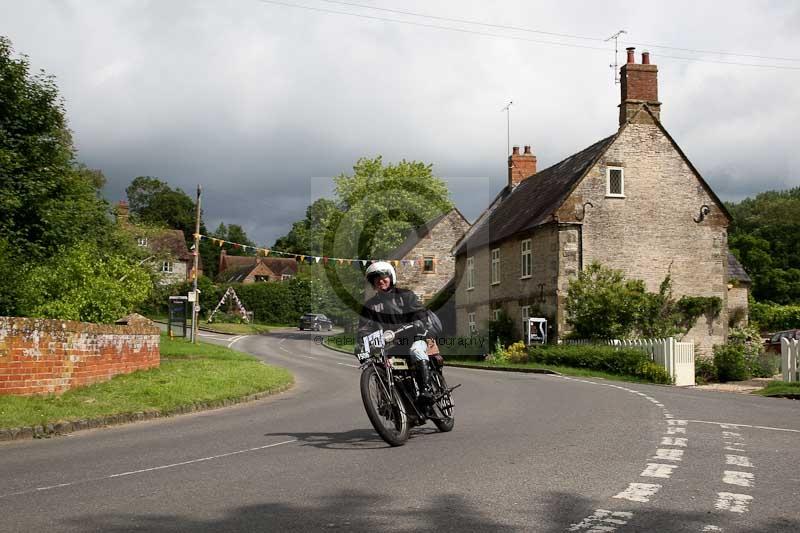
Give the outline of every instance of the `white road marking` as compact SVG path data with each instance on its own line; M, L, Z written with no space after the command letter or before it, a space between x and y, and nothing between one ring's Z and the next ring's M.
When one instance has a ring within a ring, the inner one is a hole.
M639 475L645 477L670 478L672 474L674 469L677 468L677 465L653 463L647 463L647 468Z
M633 513L621 511L615 512L598 508L592 515L582 520L580 523L572 524L568 531L586 531L590 533L612 532L616 530L617 526L624 526L633 517Z
M723 482L729 484L747 487L751 487L753 483L751 483L754 478L753 474L749 472L732 471L724 470Z
M774 427L762 426L751 425L745 424L736 424L717 422L713 421L693 420L689 420L689 422L698 423L703 423L707 424L718 425L724 429L738 429L743 427L746 428L761 429L768 430L789 432L800 433L800 430L794 429Z
M738 448L731 446L726 446L723 448L727 451L730 451L745 452L746 450L742 448Z
M728 431L722 431L723 438L736 437L742 437L741 433L734 432Z
M726 454L726 464L729 465L744 467L748 467L752 468L753 466L748 457L744 456L736 455L732 455Z
M662 438L661 445L686 447L688 439L680 437L670 437L664 436Z
M656 454L652 459L660 460L681 461L685 450L677 449L657 449Z
M743 513L749 511L748 506L753 497L749 495L738 494L726 492L718 492L718 498L715 504L715 508L719 510L735 512L736 513Z
M648 502L653 495L656 494L661 487L662 486L658 484L630 483L627 489L614 496L614 498L638 502Z
M336 364L344 366L346 366L354 368L360 368L360 366L358 365L347 364L347 363L336 362Z
M667 420L667 424L670 426L686 426L687 424L687 420Z
M241 339L247 336L245 335L239 335L241 336L237 336L230 340L230 341L227 346L229 348L236 342Z
M679 434L686 434L686 428L682 427L668 427L667 429L667 433L668 435ZM669 423L672 420L668 420Z
M21 495L83 484L135 475L155 471L167 469L219 459L236 455L258 451L279 446L290 443L297 442L298 438L257 447L249 448L221 454L164 465L157 466L138 470L119 473L110 475L54 485L50 486L46 486L0 495L0 499Z
M714 525L707 525L703 527L702 532L720 532L723 530L719 527Z

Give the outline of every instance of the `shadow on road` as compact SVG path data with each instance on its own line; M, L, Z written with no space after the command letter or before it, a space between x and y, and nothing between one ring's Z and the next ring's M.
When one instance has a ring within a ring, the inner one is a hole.
M230 509L224 517L204 520L190 518L183 515L139 515L128 513L97 515L70 520L70 527L80 530L112 532L139 530L159 533L168 532L257 531L263 532L308 531L328 531L332 530L365 532L386 531L483 531L500 532L523 531L525 528L513 528L491 519L479 512L459 495L443 495L432 497L422 508L409 509L388 496L344 490L314 503L267 503Z
M359 429L340 432L278 432L265 434L266 437L285 437L296 438L303 445L311 446L322 449L353 450L359 450L385 448L390 446L381 439L375 431L371 429ZM439 432L435 428L421 427L412 429L410 438Z

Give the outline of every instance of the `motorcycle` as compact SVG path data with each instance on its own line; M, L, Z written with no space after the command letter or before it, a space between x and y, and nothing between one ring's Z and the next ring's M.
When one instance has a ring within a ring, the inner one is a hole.
M395 330L378 330L364 337L363 342L356 354L361 367L360 390L364 406L370 421L382 439L392 446L401 446L407 441L412 426L424 425L430 419L441 432L450 432L454 426L452 391L460 385L449 388L442 373L443 359L437 355L430 357L430 384L432 391L432 402L427 410L420 403L420 392L415 379L415 362L409 358L389 355L388 348L394 345L400 333L415 327L412 323Z

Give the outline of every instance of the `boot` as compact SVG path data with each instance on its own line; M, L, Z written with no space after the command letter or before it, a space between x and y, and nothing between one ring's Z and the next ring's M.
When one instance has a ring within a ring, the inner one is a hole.
M427 361L417 361L417 383L420 391L419 398L419 402L425 414L429 415L432 410L433 396L430 384L430 369Z

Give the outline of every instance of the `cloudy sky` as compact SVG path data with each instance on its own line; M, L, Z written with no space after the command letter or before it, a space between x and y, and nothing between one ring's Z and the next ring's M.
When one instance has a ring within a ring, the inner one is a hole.
M800 186L800 3L793 1L664 2L626 1L591 2L366 0L335 2L324 0L247 0L215 1L4 0L0 5L0 33L10 37L17 52L29 55L32 65L58 77L81 162L104 171L109 180L105 193L112 202L124 197L124 189L136 175L154 175L192 194L197 183L204 185L204 215L210 228L221 222L241 224L259 244L269 245L302 216L308 203L330 191L330 177L349 171L358 157L382 155L386 161L418 160L433 164L435 173L447 180L454 202L471 221L506 182L506 103L511 100L511 145L531 144L542 169L616 131L620 87L613 82L614 45L604 39L623 29L620 45L649 50L658 68L663 123L721 198L734 201L761 191Z

